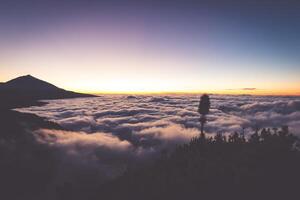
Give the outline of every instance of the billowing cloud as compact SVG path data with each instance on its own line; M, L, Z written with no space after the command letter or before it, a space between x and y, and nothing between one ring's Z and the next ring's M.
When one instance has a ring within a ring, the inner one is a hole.
M173 147L177 144L187 142L193 137L199 135L199 131L196 129L187 129L180 125L174 124L169 124L165 126L147 128L127 136L124 132L122 135L101 132L89 133L82 131L71 131L59 130L41 129L33 132L37 142L46 146L53 151L56 152L61 171L56 184L58 184L75 176L79 172L83 170L93 171L100 180L105 180L119 175L130 166L135 165L144 160L156 155L163 149L168 149Z
M35 135L38 141L46 144L50 146L54 146L60 148L68 148L70 154L77 154L77 151L84 152L82 151L87 151L88 154L91 150L98 149L111 149L117 152L122 152L128 150L131 146L130 142L124 141L120 141L117 137L104 133L98 133L88 134L84 132L78 132L66 131L56 130L40 129L42 130L35 131Z
M199 130L194 128L185 128L182 126L177 124L173 124L166 127L152 127L145 129L144 129L138 133L140 135L138 136L151 137L157 139L165 143L169 143L178 144L190 141L193 137L199 136Z
M85 132L78 132L55 130L42 129L36 131L33 133L39 143L46 145L51 150L55 152L57 156L58 170L56 180L58 185L82 172L87 171L91 171L100 180L105 180L116 176L122 173L130 162L133 163L138 158L139 154L135 153L134 149L130 142L123 140L122 142L118 137L105 133L97 133L89 134Z
M37 141L54 150L61 159L62 166L72 166L72 170L63 173L65 177L73 171L77 172L86 168L90 171L95 171L104 178L113 177L120 173L130 165L156 155L164 149L170 149L176 145L186 142L199 134L200 125L197 111L199 96L191 95L147 96L122 96L105 95L95 98L84 98L60 100L51 100L46 106L17 109L18 111L34 113L57 123L70 131L48 130L40 130L34 133ZM283 125L288 125L293 133L300 135L300 97L255 96L243 95L239 96L225 95L211 95L211 108L205 128L206 134L222 133L226 134L246 128L246 134L250 132L255 128L270 127L279 127Z

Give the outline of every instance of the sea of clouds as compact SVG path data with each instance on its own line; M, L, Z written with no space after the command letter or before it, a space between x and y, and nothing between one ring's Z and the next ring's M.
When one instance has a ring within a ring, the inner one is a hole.
M76 166L80 169L85 168L90 170L91 167L96 169L98 174L107 178L113 177L123 172L129 164L142 162L166 149L171 149L178 144L186 143L192 138L199 135L200 126L198 113L199 95L178 95L150 96L140 95L136 96L114 95L104 95L99 97L56 100L49 100L47 105L16 109L21 112L33 113L59 124L67 130L39 130L34 132L37 141L52 148L63 157L62 161L69 165ZM236 131L240 132L244 128L246 134L253 132L254 128L273 127L280 127L287 124L291 132L300 136L300 97L256 96L243 95L239 96L225 95L211 95L211 109L207 117L208 121L205 127L205 131L208 135L218 133L228 134Z

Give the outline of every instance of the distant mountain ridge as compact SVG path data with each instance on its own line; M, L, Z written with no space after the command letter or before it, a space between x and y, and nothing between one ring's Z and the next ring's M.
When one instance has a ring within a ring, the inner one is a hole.
M0 83L0 108L11 108L23 106L30 105L37 102L37 100L72 98L83 97L95 97L94 95L88 94L78 93L70 91L65 90L58 87L45 81L41 80L30 75L21 76L11 80L4 83Z

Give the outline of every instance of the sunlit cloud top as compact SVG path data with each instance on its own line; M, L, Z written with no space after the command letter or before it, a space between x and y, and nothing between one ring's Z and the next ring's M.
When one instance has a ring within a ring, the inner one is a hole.
M212 4L205 1L196 4L188 1L177 1L169 4L156 1L141 1L137 2L129 1L102 3L95 1L49 1L13 1L4 2L0 7L0 82L25 74L31 74L61 87L77 91L97 93L136 93L159 92L202 92L268 94L300 94L300 61L299 57L300 47L300 15L298 11L300 7L298 3L279 1L271 4L263 2L251 5L251 1L225 4L217 1ZM250 91L244 88L255 88Z

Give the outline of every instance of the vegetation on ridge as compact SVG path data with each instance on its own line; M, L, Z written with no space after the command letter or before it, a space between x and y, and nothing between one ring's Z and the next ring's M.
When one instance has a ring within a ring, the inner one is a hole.
M300 163L299 142L298 138L289 133L288 127L284 126L280 130L274 129L263 129L259 132L255 131L250 137L246 139L243 134L235 133L227 137L218 134L213 137L207 137L203 134L199 137L193 139L190 143L178 147L171 155L165 154L156 162L151 166L128 172L118 179L108 184L100 190L99 197L105 195L106 199L218 199L291 199L297 194L300 175Z

